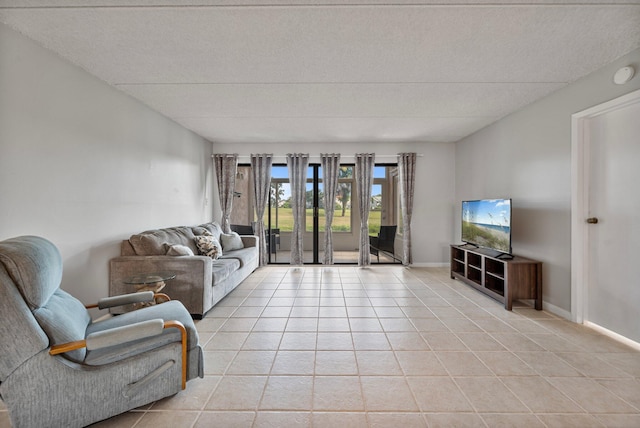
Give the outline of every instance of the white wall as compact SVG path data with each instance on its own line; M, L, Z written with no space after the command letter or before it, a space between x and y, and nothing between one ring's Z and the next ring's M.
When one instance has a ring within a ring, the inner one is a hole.
M15 32L0 23L0 240L27 234L47 237L61 250L64 262L63 288L87 303L108 294L108 259L119 254L119 242L134 233L157 227L199 223L211 219L211 209L212 145L206 141Z
M630 54L531 105L456 143L456 202L463 200L496 197L513 197L512 233L514 253L543 261L543 300L548 308L566 316L571 309L571 115L575 113L640 88L640 77L636 76L631 82L622 86L613 84L612 77L617 68L631 64L638 70L640 66L640 49ZM460 231L455 229L454 240L460 240ZM459 209L455 211L457 225L460 218Z
M226 144L214 143L214 153L236 153L241 155L240 162L250 162L244 157L254 153L271 153L275 156L281 156L273 163L287 163L283 157L288 153L309 153L312 162L319 162L319 153L342 153L342 163L353 163L353 154L367 151L376 154L376 163L396 163L395 155L400 152L414 152L424 155L417 159L416 174L416 189L412 224L414 265L439 264L448 263L453 221L452 213L455 205L454 192L454 163L455 145L450 143L374 143L365 145L353 143L349 144L331 145L321 143L300 145L290 144ZM220 219L220 205L217 197L214 197L214 218Z

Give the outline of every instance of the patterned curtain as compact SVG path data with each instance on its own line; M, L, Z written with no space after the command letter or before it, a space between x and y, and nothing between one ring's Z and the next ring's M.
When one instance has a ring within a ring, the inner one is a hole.
M403 228L403 248L402 257L403 265L408 265L412 263L411 244L411 222L413 206L415 179L416 153L398 153L398 172Z
M263 217L270 193L271 168L273 154L251 154L251 163L254 186L255 210L257 220L255 233L259 238L259 266L267 265L268 261L268 255L267 251L265 227Z
M224 233L230 233L230 216L232 211L233 195L237 170L237 154L215 154L214 158L219 197L222 213L222 226Z
M369 239L369 229L368 225L369 213L371 202L371 196L375 158L375 154L355 154L355 168L356 182L359 199L359 211L361 223L360 231L359 254L358 266L366 266L370 264Z
M340 154L321 154L321 163L323 174L324 199L325 219L324 250L324 259L323 263L327 265L333 264L333 253L332 232L331 228L335 207L335 203L338 185L338 178L340 162Z
M291 239L291 259L290 264L295 265L300 265L304 262L303 239L305 230L306 202L306 181L309 158L309 154L287 154L287 160L291 189L291 195L293 218L293 229Z

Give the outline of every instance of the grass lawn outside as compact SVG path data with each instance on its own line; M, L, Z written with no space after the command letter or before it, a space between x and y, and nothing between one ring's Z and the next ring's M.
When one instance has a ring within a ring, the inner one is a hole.
M272 228L279 228L281 232L291 232L293 229L293 217L291 208L278 208L277 219L277 226L275 219L275 211L272 218ZM332 225L332 231L337 233L342 232L351 232L351 210L346 210L343 217L341 209L335 209ZM375 235L378 233L380 226L381 211L378 210L369 212L369 233ZM313 209L306 209L306 230L311 233L313 225ZM325 229L325 213L324 209L319 209L319 228L322 233ZM264 221L266 226L268 223L268 213L265 213ZM355 218L354 222L359 222Z

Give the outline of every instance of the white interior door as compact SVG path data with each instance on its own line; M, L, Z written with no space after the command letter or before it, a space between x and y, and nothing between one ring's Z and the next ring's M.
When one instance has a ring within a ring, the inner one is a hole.
M640 200L640 96L635 101L612 108L590 118L586 121L584 145L588 155L586 177L588 184L586 193L588 218L592 219L587 226L587 280L585 296L584 320L607 329L636 342L640 342L640 323L638 319L640 308Z

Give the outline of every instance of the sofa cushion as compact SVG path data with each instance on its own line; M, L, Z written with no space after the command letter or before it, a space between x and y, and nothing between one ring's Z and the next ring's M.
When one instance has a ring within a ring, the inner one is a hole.
M173 256L193 256L194 252L188 247L183 245L177 244L173 245L165 244L165 246L167 249L166 255Z
M256 247L248 247L243 249L226 252L221 257L221 259L235 259L239 261L241 267L250 264L254 261L257 260L258 254Z
M187 246L195 253L197 250L194 240L195 235L190 227L171 227L173 228L159 229L146 231L136 235L133 235L128 239L134 249L136 255L146 256L153 255L166 255L166 249L165 244L173 245L177 244Z
M244 248L244 245L238 233L234 232L228 234L224 234L224 233L220 235L220 241L222 245L223 251L227 252Z
M212 222L210 223L206 223L198 226L196 227L205 229L209 232L219 241L220 241L220 236L222 233L222 229L220 225L216 222Z
M217 260L222 254L222 248L219 242L214 236L209 234L205 235L196 236L194 239L199 252L199 254L211 257L213 260Z
M225 259L221 258L212 262L212 266L213 286L217 285L223 282L233 273L240 268L240 261L235 258L229 258Z

